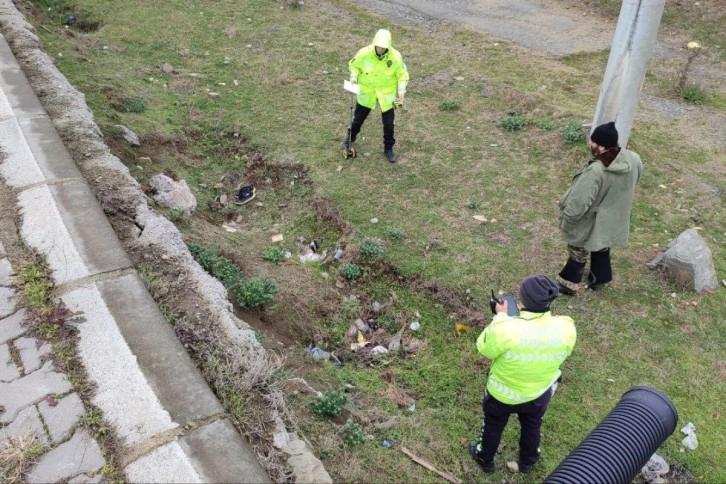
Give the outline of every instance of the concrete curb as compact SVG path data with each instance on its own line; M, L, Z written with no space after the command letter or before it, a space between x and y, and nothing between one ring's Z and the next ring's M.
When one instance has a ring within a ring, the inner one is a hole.
M0 172L8 185L16 189L22 220L20 232L25 243L44 256L48 262L60 298L76 315L80 335L79 352L91 380L98 385L92 400L115 430L133 461L127 462L123 470L131 482L268 482L269 478L244 440L225 417L221 406L149 294L90 188L66 148L27 80L3 36L0 40L0 142L5 155ZM12 17L10 1L1 6L3 34L9 26L19 27L20 19Z

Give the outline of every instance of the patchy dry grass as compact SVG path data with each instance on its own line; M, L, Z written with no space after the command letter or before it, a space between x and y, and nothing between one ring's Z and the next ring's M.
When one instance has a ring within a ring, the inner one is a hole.
M484 478L471 465L463 442L477 434L486 364L474 351L474 339L486 319L486 299L490 289L513 292L521 278L531 272L557 273L566 255L556 227L557 199L587 154L583 143L566 143L561 128L590 121L608 54L576 55L555 61L453 26L429 32L393 26L395 44L403 53L412 75L407 104L397 119L399 163L391 166L382 159L378 113L364 125L357 159L343 162L337 147L348 122L350 100L340 88L349 56L381 26L381 20L342 0L320 0L292 11L275 2L185 1L161 12L151 3L127 3L122 7L104 2L76 1L100 26L96 32L71 34L41 15L36 19L55 33L39 32L49 53L64 52L57 65L85 95L112 147L142 184L158 172L170 171L187 181L200 202L196 216L176 222L188 241L208 243L240 265L246 277L272 277L283 291L276 303L249 315L266 347L286 354L285 367L268 361L253 385L303 376L315 391L346 389L352 398L345 417L352 416L372 438L359 448L346 449L336 432L345 421L319 420L309 412L310 391L286 391L290 413L337 481L430 481L434 476L397 451L402 445L441 468L478 482ZM672 286L644 267L674 235L698 223L714 254L718 274L726 272L723 146L713 144L706 120L685 122L661 117L648 107L636 122L630 146L642 155L647 168L635 202L631 248L614 251L615 282L606 292L556 302L555 312L572 315L578 325L579 341L545 422L542 462L532 476L505 476L511 482L541 481L634 384L656 386L674 400L683 422L694 421L702 444L696 452L680 452L678 434L663 444L663 456L705 482L723 480L719 444L725 433L721 347L726 341L721 325L725 294L696 295ZM215 347L214 338L200 342L200 330L180 320L176 331L212 359L208 371L226 376L216 392L256 445L270 422L254 408L280 404L249 396L249 385L235 379L236 354ZM415 319L422 324L416 337L426 343L418 352L375 359L351 357L345 334L354 318L376 317L388 338ZM338 262L304 264L294 261L304 246L295 242L298 236L317 240L321 249L343 248L348 263L366 238L386 241L383 261L362 264L362 276L353 282L337 275ZM654 66L644 92L680 109L671 78L681 63ZM240 183L255 183L257 198L243 207L215 205L220 195L233 196ZM262 257L274 232L285 236L279 245L292 253L293 263L273 264ZM302 349L311 344L347 357L341 365L313 362ZM142 148L130 149L114 136L111 127L122 122L142 136ZM112 105L131 95L147 99L144 113L120 112ZM515 460L517 426L508 427L502 459ZM500 125L512 112L527 120L518 131L508 131ZM452 329L455 322L467 322L473 328L458 338ZM439 110L442 100L459 105L459 110ZM714 105L704 107L704 119L720 113ZM221 228L226 221L238 224L236 233ZM393 417L397 423L384 429L375 426ZM378 314L370 308L375 300L384 306ZM174 66L171 74L159 69L164 62ZM399 407L413 399L415 412ZM391 450L381 445L383 438L395 443ZM163 299L165 288L149 285ZM283 468L277 467L279 481L286 478ZM168 316L174 321L172 296Z

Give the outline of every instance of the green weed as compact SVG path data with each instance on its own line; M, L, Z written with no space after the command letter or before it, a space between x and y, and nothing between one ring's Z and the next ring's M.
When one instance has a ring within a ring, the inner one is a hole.
M439 110L442 111L457 111L461 109L461 104L457 101L450 101L446 100L448 101L442 101L439 105Z
M521 116L517 115L510 115L504 119L500 122L500 126L504 129L508 131L517 131L522 129L525 124L524 120Z
M347 402L347 398L344 393L337 391L327 391L312 401L311 406L314 414L321 418L326 417L336 417L341 414Z
M119 106L119 110L124 112L133 113L143 113L147 108L148 101L145 97L141 96L126 96L121 99Z
M703 89L698 86L694 85L686 85L681 92L681 95L683 99L693 104L700 105L706 103L707 97Z
M383 256L385 252L381 246L379 241L372 239L366 239L360 244L359 251L361 258L370 259L375 258Z
M348 419L345 425L340 429L339 434L347 446L354 447L361 445L365 443L366 437L360 425L356 423L351 419Z
M273 245L265 249L262 255L263 259L274 263L281 262L286 260L286 251L281 247L277 245Z
M361 269L357 264L353 263L344 263L339 267L338 271L344 278L352 281L358 279L361 275Z
M581 125L575 122L568 122L562 128L564 139L566 143L574 143L579 142L584 140L584 135L583 130Z
M275 282L273 280L265 278L254 278L244 282L236 289L235 294L237 298L237 302L243 307L251 308L255 308L263 306L273 301L278 292Z

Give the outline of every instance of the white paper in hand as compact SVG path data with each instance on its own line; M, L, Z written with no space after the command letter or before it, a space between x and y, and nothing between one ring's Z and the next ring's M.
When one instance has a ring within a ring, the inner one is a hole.
M360 93L360 86L351 82L348 80L344 80L344 89L354 94L359 95Z

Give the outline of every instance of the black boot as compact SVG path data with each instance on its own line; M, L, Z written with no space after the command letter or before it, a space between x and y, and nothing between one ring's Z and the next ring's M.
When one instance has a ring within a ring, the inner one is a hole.
M611 264L610 251L608 248L607 250L591 253L590 271L588 275L588 288L595 290L599 290L606 284L612 281L612 271Z
M559 274L559 277L568 282L575 284L579 284L583 279L585 263L583 262L579 262L570 257ZM559 287L560 293L569 296L575 296L577 292L561 283L559 283Z

